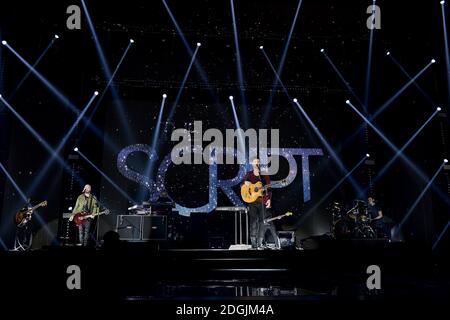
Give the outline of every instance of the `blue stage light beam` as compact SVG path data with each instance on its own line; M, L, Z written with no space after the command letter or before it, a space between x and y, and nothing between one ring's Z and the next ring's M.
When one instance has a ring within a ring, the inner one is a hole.
M2 250L8 250L8 248L2 238L0 236L0 244L2 248Z
M239 119L237 115L236 108L234 102L234 98L233 96L229 96L229 98L232 108L233 116L235 123L235 125L237 129L241 129L241 127ZM245 150L245 141L241 133L241 131L238 131L239 135L238 133L239 142L241 145L242 150Z
M94 44L101 63L105 73L107 74L107 78L110 79L111 77L111 71L108 64L103 50L100 43L91 18L87 7L84 0L81 0L81 2L86 19L87 22L94 41Z
M368 118L369 121L373 121L388 107L412 84L433 64L437 61L433 59L423 68L401 88L395 94L379 107L375 113ZM366 127L364 123L362 123L361 126L342 143L343 146L347 144L360 134Z
M437 247L440 242L450 226L450 221L448 221L448 222L434 243L432 247L433 252Z
M4 173L7 178L13 186L14 188L18 193L24 202L28 202L28 198L18 185L14 179L7 170L2 163L0 163L0 167Z
M341 171L348 177L356 193L361 193L362 187L348 174L349 172L335 152L333 148L322 134L318 128L310 118L296 98L294 98L293 101L297 106L309 124L313 129L316 134L325 147L332 158L338 166Z
M369 157L367 153L351 170L346 173L344 177L343 177L325 194L313 207L308 210L305 214L301 215L299 222L300 223L317 210L322 203L331 195L332 195L334 191L340 187L348 178L352 176L353 172L359 168Z
M84 123L85 124L83 128L80 132L80 138L87 129L91 127L91 122L93 116L97 110L104 96L110 87L115 76L123 62L134 41L133 39L130 39L129 43L118 63L101 94L97 100L90 115ZM107 143L108 147L116 151L118 148L113 142L108 139L104 141ZM104 132L98 131L93 130L100 139L104 136Z
M347 89L352 95L359 104L359 105L363 106L364 104L360 98L358 96L355 91L351 86L350 84L345 78L341 72L334 63L326 52L326 50L324 49L320 49L320 51L324 56L325 58L332 68L336 73Z
M3 39L2 44L10 50L24 65L28 67L31 72L43 83L58 100L62 102L63 105L69 108L72 112L77 113L78 113L78 110L72 102L64 95L52 84L32 66L16 51L4 40Z
M291 40L293 32L295 28L300 10L302 4L302 0L299 0L295 14L291 26L287 39L285 43L282 55L278 66L277 73L281 77ZM267 122L271 112L273 99L278 82L278 78L275 76L272 86L273 88L270 93L268 102L261 122L261 126L264 126Z
M54 150L52 148L44 138L20 115L3 97L4 96L0 95L0 99L3 103L16 117L25 127L41 145L51 154L53 154Z
M36 67L46 54L52 46L54 42L58 39L59 39L59 36L55 35L47 46L37 59L32 66L34 70ZM14 90L12 92L9 97L9 100L11 100L15 95L20 88L30 75L32 72L30 68L28 71L18 84Z
M84 108L70 128L62 138L55 150L39 171L38 175L33 179L33 183L28 187L28 193L31 194L40 183L47 173L53 163L58 156L61 151L66 144L70 137L77 127L81 120L84 116L96 97L98 96L98 92L96 90Z
M404 73L406 77L410 80L413 78L400 63L393 55L391 52L387 52L386 54L397 67ZM413 83L414 85L428 102L431 104L429 105L435 106L436 104L430 96L422 89L418 83L414 81Z
M173 117L178 103L185 86L187 80L197 55L199 49L201 45L202 44L198 43L197 44L196 48L192 56L191 60L187 69L184 76L174 101L169 111L169 113L164 130L165 133L167 130L168 123L172 120Z
M187 40L184 35L184 33L178 23L170 8L167 4L165 0L161 0L172 22L177 30L178 33L188 53L191 57L194 55L194 51L190 46ZM206 73L203 69L198 62L195 62L195 66L203 82L207 84L209 81Z
M445 1L441 1L440 4L441 4L442 18L443 27L444 45L446 63L446 67L447 85L448 105L450 105L450 55L449 50L448 39L446 21L445 5Z
M350 106L362 119L365 123L371 127L382 139L389 147L397 153L399 150L380 130L372 124L370 120L366 117L352 104L350 100L346 100L346 104ZM400 152L399 155L403 155Z
M3 103L16 117L32 135L44 148L51 155L55 154L55 151L45 139L33 128L31 126L0 94L0 99ZM70 173L71 169L58 154L56 157L57 161L61 164L66 171Z
M235 15L234 0L230 0L231 11L234 39L236 55L237 72L240 89L239 89L242 106L242 110L241 114L243 118L246 128L248 127L248 123L247 104L245 94L244 92L245 88L245 83L242 66L241 56L240 52L238 35L237 28L237 24Z
M81 0L82 5L90 31L92 35L97 53L106 79L112 79L113 77L102 47L101 45L87 7L84 0ZM119 114L119 118L127 139L129 142L133 141L133 137L131 129L126 120L125 109L119 96L117 92L114 87L111 87L111 92L113 96L116 107ZM135 42L131 38L130 44Z
M427 184L420 194L418 196L401 221L398 225L395 232L395 236L398 236L403 227L406 222L410 217L413 212L422 199L425 194L433 183L436 178L439 174L443 168L445 164L445 162L443 162L436 171Z
M167 96L166 94L163 94L159 112L155 129L155 131L153 135L152 142L151 147L152 145L152 149L155 149L159 138L160 130L165 103Z
M136 204L135 200L133 199L121 188L109 177L85 155L83 154L79 148L75 148L74 151L76 150L77 153L89 164L104 178L124 197L131 203Z
M19 194L22 199L23 203L28 203L29 199L25 195L25 194L18 185L3 165L4 164L0 163L0 167L3 171L13 186ZM47 223L43 220L41 216L36 212L34 215L39 225L43 227L44 231L49 235L51 239L54 239L56 236L49 228ZM2 227L1 225L1 233L2 233L7 229L7 225L3 225Z
M208 92L211 98L215 102L214 106L219 106L220 102L218 98L217 93L210 84L207 74L198 60L195 60L194 63L195 68L201 79L208 89ZM194 54L194 50L190 46L185 36L183 31L175 18L175 17L165 0L161 0L172 22L175 27L180 38L188 53L191 58ZM218 109L218 113L224 123L230 119L225 118L225 113Z
M317 127L309 117L303 109L298 102L296 98L292 99L290 96L288 91L280 77L276 71L273 65L265 51L262 45L260 49L263 53L269 65L277 78L285 93L289 100L294 103L300 111L305 117L307 121L313 129L320 140L325 146L327 150L335 162L342 171L347 175L348 171L345 167L342 162L337 156L333 149L325 138L318 129ZM358 192L362 189L354 179L350 177L350 181L356 192ZM300 117L303 127L307 128L303 121L303 118Z
M152 141L150 146L150 150L156 150L157 144L159 138L160 132L161 127L162 117L164 110L165 103L167 96L166 94L163 94L159 112L155 128L153 132ZM148 164L145 168L144 175L145 177L149 177L152 181L154 177L153 169L154 170L155 159L149 159L149 163ZM143 188L141 188L141 191L138 198L139 200L143 200L145 191L147 191Z
M393 96L380 106L370 119L372 121L376 119L382 112L396 100L401 94L423 74L430 66L436 62L436 60L435 59L431 59L431 61L424 67L399 90Z
M405 155L403 153L399 153L399 148L395 145L376 127L359 111L355 107L350 101L351 100L346 100L346 104L348 105L364 120L392 150L401 158L404 163L410 167L415 174L425 182L429 181L429 177L418 167ZM439 197L445 201L450 206L450 201L446 195L437 187L433 187L433 189Z
M366 114L368 113L369 107L368 107L370 91L371 72L372 62L373 44L374 32L374 28L371 28L369 32L369 37L368 56L366 72L366 77L364 95L364 100L363 109ZM372 14L376 13L375 12L375 8L376 2L377 1L373 0L372 10Z
M373 183L374 183L380 179L391 166L395 161L403 152L414 140L431 121L441 110L439 106L432 114L423 124L410 138L395 154L383 167L378 173L376 177L374 178Z
M79 109L75 106L73 102L71 101L63 94L52 84L42 75L35 69L18 53L4 40L2 44L8 48L21 62L27 66L30 70L45 86L64 106L68 107L71 111L77 115L80 113ZM91 126L91 128L95 134L99 137L103 137L103 132L99 128L95 126ZM87 119L82 119L85 120Z

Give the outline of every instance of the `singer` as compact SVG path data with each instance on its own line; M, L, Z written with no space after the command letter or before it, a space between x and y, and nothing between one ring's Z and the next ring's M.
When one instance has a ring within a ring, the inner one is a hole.
M275 228L273 223L264 224L264 219L266 219L268 214L267 209L271 209L271 199L272 193L270 188L268 188L263 197L259 197L255 202L249 204L250 235L252 248L257 249L264 249L263 243L267 229L270 231L276 243L277 243L277 237ZM270 179L268 175L262 175L260 168L260 160L256 158L252 160L252 171L247 172L242 182L247 185L254 184L260 181L264 185L270 185Z
M91 193L92 189L91 185L88 184L84 186L81 196L80 194L77 199L71 216L69 219L71 222L76 214L89 215L96 216L99 212L99 204L96 198ZM78 226L79 241L77 245L83 246L87 246L89 238L91 226L92 218L84 219L84 222Z

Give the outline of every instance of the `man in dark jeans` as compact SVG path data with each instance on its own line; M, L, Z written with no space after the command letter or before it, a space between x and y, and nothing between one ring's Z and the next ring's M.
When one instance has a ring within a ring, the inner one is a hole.
M373 196L369 196L371 197L368 197L368 205L367 210L372 226L376 232L377 238L384 238L388 237L385 224L383 220L383 215L382 211L376 204L375 198Z
M74 209L71 216L68 220L72 221L74 217L77 213L90 214L95 215L99 213L99 205L97 200L91 193L92 187L88 184L84 187L82 195L78 196ZM87 218L82 224L78 226L79 236L79 245L84 246L88 246L89 235L91 224L92 218Z
M255 202L249 204L250 235L252 247L256 249L262 249L264 239L267 228L270 231L277 247L279 247L277 234L273 223L272 222L265 224L264 221L268 216L268 210L271 206L271 197L272 193L269 187L263 197L259 197ZM270 184L270 180L269 176L260 174L260 159L253 159L252 164L253 170L248 172L243 179L243 183L247 185L254 184L261 181L264 186Z

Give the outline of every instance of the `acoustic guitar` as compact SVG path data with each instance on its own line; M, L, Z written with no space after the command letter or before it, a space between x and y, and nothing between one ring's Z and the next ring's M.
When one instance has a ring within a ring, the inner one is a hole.
M264 192L269 188L280 185L286 185L286 181L284 178L284 180L271 183L263 186L262 182L258 181L257 183L248 185L244 184L241 187L241 196L244 202L248 203L252 203L256 201L259 197L263 197L264 196Z
M33 213L37 208L47 206L47 201L44 201L30 208L23 208L16 212L14 219L15 223L17 227L22 227L26 225L31 219Z

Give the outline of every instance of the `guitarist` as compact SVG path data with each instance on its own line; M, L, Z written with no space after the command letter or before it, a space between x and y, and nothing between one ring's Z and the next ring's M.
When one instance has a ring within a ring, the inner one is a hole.
M33 235L32 233L31 218L33 212L32 210L32 206L30 203L30 199L28 199L27 204L22 208L18 211L26 214L23 216L23 220L19 223L16 219L17 213L14 220L17 227L16 229L15 250L27 250L31 248Z
M83 213L84 215L91 214L97 215L99 211L99 204L96 198L91 193L92 189L91 185L87 184L84 188L81 195L78 196L76 203L73 210L72 215L69 220L72 221L74 217L77 213ZM92 219L88 218L82 224L78 226L79 236L79 241L81 246L87 246L89 238L89 234L91 226Z
M272 222L265 224L263 219L266 219L268 214L266 209L271 209L271 197L272 195L270 187L263 197L259 197L255 202L249 204L250 235L252 248L257 249L263 249L263 239L268 228L277 244L278 243L277 238L278 239L274 225ZM260 160L256 158L252 160L252 171L247 172L243 180L243 184L249 185L254 184L260 181L264 185L270 184L270 177L266 175L261 175L260 166Z

